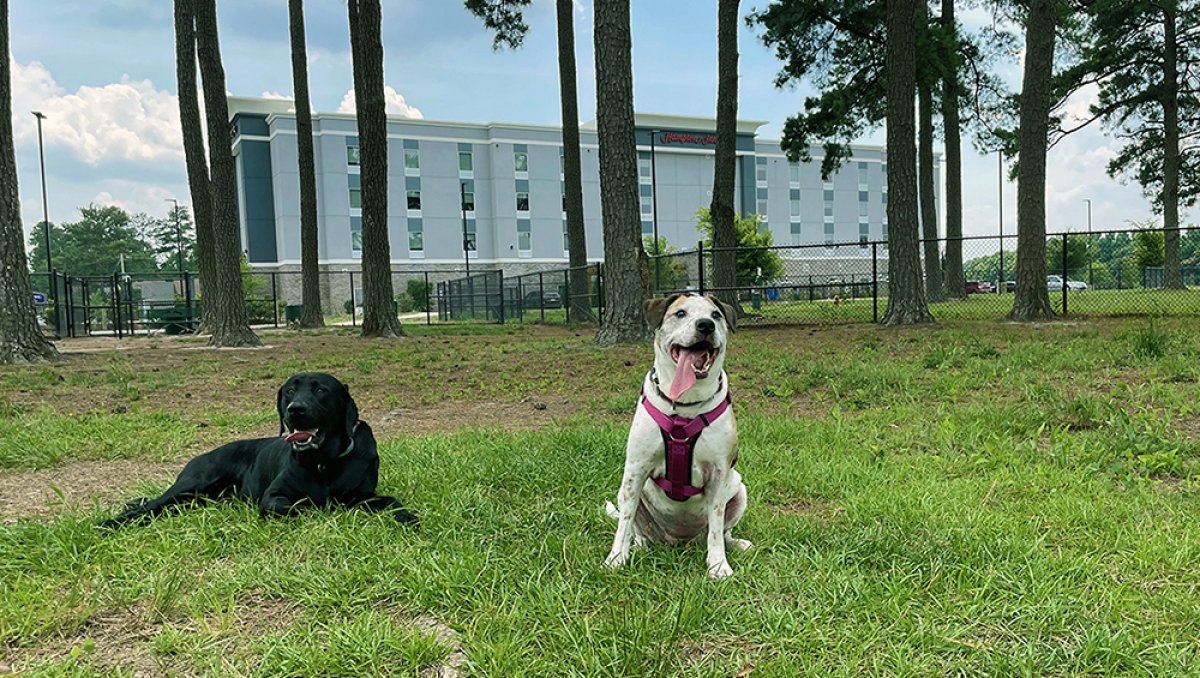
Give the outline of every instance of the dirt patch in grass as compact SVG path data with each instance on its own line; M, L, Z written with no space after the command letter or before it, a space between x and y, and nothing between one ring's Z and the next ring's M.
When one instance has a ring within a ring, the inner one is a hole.
M117 507L132 498L129 493L131 487L143 481L167 482L173 479L182 467L182 462L152 462L143 460L74 461L56 468L0 475L0 522L11 523L20 518L43 517L71 508L89 507L96 503Z
M570 402L564 398L542 399L532 398L517 402L472 402L445 401L431 405L393 409L369 422L378 440L383 440L400 435L422 434L438 432L450 432L464 428L479 427L519 430L537 429L553 424L560 419L577 413Z
M783 504L775 504L767 505L767 509L772 515L781 516L803 516L817 520L820 524L828 524L843 512L844 508L827 501L818 499L805 499L799 501Z

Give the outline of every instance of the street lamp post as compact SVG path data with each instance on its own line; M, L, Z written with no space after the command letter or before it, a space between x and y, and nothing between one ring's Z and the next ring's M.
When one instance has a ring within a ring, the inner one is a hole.
M1005 279L1004 256L1003 207L1003 185L1004 181L1003 152L999 150L997 154L998 160L998 194L999 216L999 230L1000 248L999 252L1000 274L1000 279L998 282L997 289L1003 289L1007 292L1007 287Z
M177 242L177 265L179 274L182 278L184 271L182 248L182 238L178 199L173 198L163 199L168 202L172 202L174 206L173 211L175 222Z
M660 250L657 217L656 174L656 140L659 130L655 129L650 131L651 165L652 221L652 235L654 243L655 267L654 293L657 293L660 285Z
M39 153L41 176L43 211L43 225L45 233L45 241L47 265L47 274L49 275L52 270L51 247L48 214L48 206L43 140L42 127L42 120L46 117L42 112L34 111L31 113L37 118ZM55 285L51 284L52 295L54 286Z

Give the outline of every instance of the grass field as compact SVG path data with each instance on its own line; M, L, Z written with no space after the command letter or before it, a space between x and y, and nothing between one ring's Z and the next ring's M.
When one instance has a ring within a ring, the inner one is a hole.
M967 320L900 332L867 325L756 329L737 333L729 358L750 507L737 532L756 547L730 556L735 575L722 583L706 579L703 547L650 548L618 572L600 568L615 529L600 508L619 482L628 417L649 357L649 347L592 348L588 330L505 326L412 327L413 338L391 343L364 341L345 333L267 335L267 350L212 351L193 340L93 340L65 345L67 358L51 367L0 368L0 669L44 675L430 675L450 667L461 675L696 676L1079 674L1187 675L1200 671L1200 330L1193 320L1115 320L1023 326ZM109 535L91 527L129 497L162 490L185 458L231 437L276 433L272 400L279 381L298 369L327 369L347 381L382 442L381 491L398 496L424 520L416 533L380 516L342 512L263 522L246 504L213 503Z

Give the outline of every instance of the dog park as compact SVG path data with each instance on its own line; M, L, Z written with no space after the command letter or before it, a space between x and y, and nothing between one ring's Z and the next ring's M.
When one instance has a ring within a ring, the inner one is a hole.
M1033 326L974 320L896 331L868 324L746 329L733 334L725 366L737 406L740 460L751 503L737 529L755 548L729 556L735 576L715 583L705 575L703 545L638 549L623 570L602 567L615 527L601 507L615 496L631 414L651 357L647 345L595 349L589 333L561 327L494 325L412 327L404 342L366 342L344 331L266 333L262 350L215 350L192 338L83 339L60 344L65 358L50 367L3 367L0 430L0 557L5 591L0 616L7 669L54 675L402 675L450 669L476 675L1080 674L1187 674L1195 664L1197 625L1197 460L1200 456L1200 336L1193 318L1071 320ZM398 496L423 522L415 532L380 514L312 511L293 518L262 520L250 503L213 502L109 534L93 527L131 496L151 496L165 489L188 458L234 438L277 435L276 390L294 372L319 368L346 381L380 443L380 493Z

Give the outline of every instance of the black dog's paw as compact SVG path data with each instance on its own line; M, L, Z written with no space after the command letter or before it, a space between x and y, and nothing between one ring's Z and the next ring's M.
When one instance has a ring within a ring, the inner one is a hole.
M142 498L136 498L129 501L125 506L123 510L124 513L130 513L141 509L152 500L146 498Z
M419 520L418 516L402 508L400 508L393 511L393 516L396 521L402 524L415 528L419 528Z

